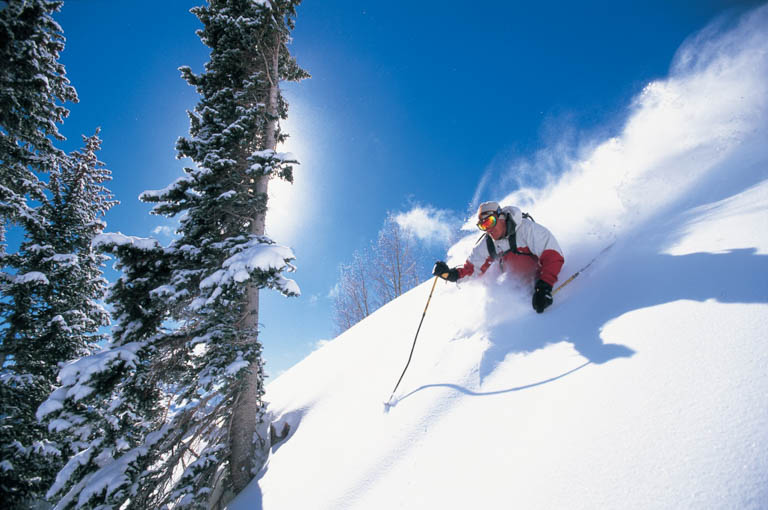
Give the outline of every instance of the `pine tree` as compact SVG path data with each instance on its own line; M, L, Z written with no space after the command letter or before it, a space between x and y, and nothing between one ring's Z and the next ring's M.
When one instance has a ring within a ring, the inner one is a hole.
M47 236L54 253L44 261L52 265L47 273L54 294L50 299L55 321L62 329L53 340L62 351L60 359L69 360L92 352L94 347L106 338L98 329L109 324L109 314L101 303L105 297L107 284L102 271L107 258L93 249L92 242L106 227L102 217L117 203L104 184L111 180L111 173L97 157L97 152L102 148L98 129L92 137L83 136L84 148L71 154L60 171L52 174L49 186L50 197L43 206L43 215L47 222Z
M67 101L77 102L76 90L69 85L63 65L58 62L59 55L65 46L61 28L50 16L59 9L63 2L43 0L3 0L0 4L0 258L5 256L5 234L9 223L28 225L40 222L29 200L43 200L44 186L39 176L56 168L64 155L52 142L63 139L57 127L70 112L61 104ZM0 259L0 264L5 265L4 259Z
M57 127L69 113L62 103L77 100L77 94L66 79L64 66L57 61L64 46L62 30L52 17L63 2L42 0L7 0L0 3L0 268L0 410L0 498L7 507L26 507L27 502L40 497L56 468L56 460L46 458L43 453L56 450L46 439L46 431L34 419L35 409L50 390L55 377L56 363L65 360L54 356L67 348L53 344L53 349L38 359L30 354L36 346L48 344L42 338L61 326L45 303L53 287L45 270L56 263L50 261L48 224L41 206L47 199L44 176L50 174L66 162L66 155L54 146L54 141L63 139ZM8 253L5 236L9 226L15 224L23 228L27 240L16 253Z
M105 294L106 284L101 271L105 258L91 249L91 241L106 226L100 219L114 203L109 192L102 184L110 179L110 174L95 157L100 145L98 135L85 139L85 150L72 153L61 168L52 171L44 200L38 211L39 227L28 231L19 252L10 257L19 272L10 276L4 288L6 298L0 307L4 321L3 344L12 362L3 368L0 399L4 409L0 447L11 468L3 472L3 490L20 506L31 498L41 499L63 462L72 451L71 441L47 430L46 426L37 421L36 410L54 389L60 363L89 354L104 337L98 329L109 324L109 315L100 303Z
M66 365L59 373L60 385L38 409L38 418L50 424L49 429L68 435L73 455L59 472L47 495L49 499L59 502L57 508L97 508L117 508L130 497L133 503L129 508L156 508L160 506L147 503L149 496L140 492L142 477L164 453L154 449L156 444L170 429L170 425L162 426L169 411L168 395L173 395L173 388L166 388L165 395L158 380L175 367L174 352L165 352L168 358L154 359L157 352L155 341L168 332L163 323L169 314L166 301L151 294L152 290L169 282L169 265L165 250L155 241L115 234L102 234L94 239L92 247L115 254L119 260L115 267L124 274L111 288L106 301L113 306L116 323L112 330L112 341L101 350ZM146 490L152 491L153 486L142 486Z
M190 115L190 136L177 141L178 156L190 158L196 165L185 169L185 175L163 190L141 194L144 201L156 204L153 213L181 219L177 239L165 248L155 242L114 234L103 234L95 244L117 256L123 274L107 299L115 309L116 323L111 346L62 370L62 385L41 408L41 414L56 422L87 423L91 430L103 429L101 436L91 438L61 472L50 493L64 509L86 502L87 507L158 508L167 505L202 508L219 504L246 485L261 466L252 459L270 445L263 418L263 363L258 338L258 289L268 287L291 297L299 292L297 285L282 274L292 269L293 252L264 235L268 180L276 176L292 181L292 156L276 152L276 145L287 137L278 128L278 120L287 116L287 105L279 93L279 81L306 78L286 49L298 0L225 0L192 9L204 25L198 33L212 53L202 75L181 67L182 76L200 93L201 101ZM110 420L91 410L106 406ZM94 390L78 399L78 388Z

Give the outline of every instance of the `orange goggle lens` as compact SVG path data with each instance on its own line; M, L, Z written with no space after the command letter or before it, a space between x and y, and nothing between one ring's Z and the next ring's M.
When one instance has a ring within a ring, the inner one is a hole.
M496 215L490 215L481 220L476 224L480 230L486 231L492 228L496 225L497 221Z

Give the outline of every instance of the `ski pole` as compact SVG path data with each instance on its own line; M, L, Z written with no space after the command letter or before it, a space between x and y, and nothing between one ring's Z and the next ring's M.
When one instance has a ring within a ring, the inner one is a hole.
M590 262L580 269L555 289L552 293L553 296L564 287L570 283L584 271L589 267L603 254L612 247L614 243L612 243L606 247L591 260Z
M402 373L395 386L390 396L385 405L389 405L389 404L405 374L410 363L412 358L418 336L429 305L437 282L438 276L435 276L434 280L429 296L416 333L410 353L408 360Z
M580 274L583 269L581 270L580 270L575 273L559 286L555 289L552 293L553 296L564 287L570 283Z

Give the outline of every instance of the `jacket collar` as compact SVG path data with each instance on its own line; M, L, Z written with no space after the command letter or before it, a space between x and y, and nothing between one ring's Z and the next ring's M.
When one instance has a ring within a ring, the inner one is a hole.
M512 220L512 225L510 225L510 221L507 221L507 237L512 233L512 227L516 231L519 227L522 222L523 218L521 209L514 206L508 206L503 208L501 212L507 216L505 217Z

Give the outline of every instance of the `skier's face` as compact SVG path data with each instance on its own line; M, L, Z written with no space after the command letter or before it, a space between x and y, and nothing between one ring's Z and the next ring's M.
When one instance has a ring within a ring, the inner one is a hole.
M494 240L498 240L502 238L506 232L506 224L503 215L499 216L495 225L487 231L491 236Z
M497 213L491 213L491 214L479 212L478 215L478 221L477 225L479 229L488 233L493 239L498 240L506 234L506 226L504 216Z

